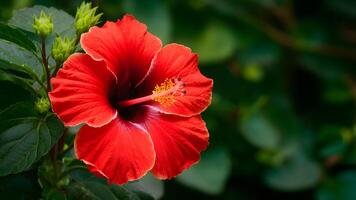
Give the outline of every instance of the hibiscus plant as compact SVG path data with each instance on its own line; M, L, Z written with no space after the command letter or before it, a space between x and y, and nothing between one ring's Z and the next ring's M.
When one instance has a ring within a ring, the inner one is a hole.
M126 15L116 21L100 22L101 14L89 3L81 3L74 17L61 10L39 6L17 10L7 24L0 24L0 42L2 47L6 47L6 51L1 51L0 66L1 93L0 112L0 176L8 177L27 173L30 179L37 179L42 191L41 197L45 199L153 199L150 195L137 189L131 181L137 181L146 175L160 179L171 179L198 162L200 158L200 153L208 147L209 133L200 115L211 103L213 81L200 73L198 66L198 56L187 47L176 43L163 45L160 39L148 31L146 26L131 15ZM30 191L24 199L33 198ZM33 171L38 176L32 177Z

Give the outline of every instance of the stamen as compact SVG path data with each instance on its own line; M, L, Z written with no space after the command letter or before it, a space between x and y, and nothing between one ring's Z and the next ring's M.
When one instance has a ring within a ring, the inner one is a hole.
M162 83L158 85L156 85L151 95L134 99L122 101L118 102L118 106L121 107L126 107L153 100L161 104L161 105L168 106L174 103L176 95L177 96L182 96L186 94L186 90L184 90L185 83L180 80L182 79L178 77L178 78L171 79L167 79Z

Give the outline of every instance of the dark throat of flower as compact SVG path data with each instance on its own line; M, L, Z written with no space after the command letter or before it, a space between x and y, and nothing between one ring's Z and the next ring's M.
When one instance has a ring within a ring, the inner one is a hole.
M157 102L162 105L167 106L168 106L174 103L175 99L175 97L180 96L182 96L186 94L186 90L184 89L185 85L185 83L179 78L170 78L159 84L157 84L152 92L152 94L147 96L136 98L134 99L118 101L117 105L122 108L131 106L139 104L146 102L153 101Z

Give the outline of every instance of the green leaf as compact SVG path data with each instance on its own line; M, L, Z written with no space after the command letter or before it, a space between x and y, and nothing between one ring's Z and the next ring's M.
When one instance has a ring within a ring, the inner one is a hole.
M132 190L136 190L145 192L145 193L149 194L156 199L159 199L163 197L164 193L164 183L160 180L157 179L150 174L147 174L147 175L140 179L140 180L134 182L130 182L125 186L128 188Z
M33 95L26 90L22 87L17 84L12 83L12 82L0 80L0 93L3 94L12 94L10 95L0 95L0 111L5 108L17 102L24 101L31 101L33 102L35 100ZM1 72L0 71L0 76L2 76Z
M18 174L4 177L0 177L0 189L1 199L11 199L15 200L26 199L39 199L40 197L41 192L40 191L40 187L37 181L37 178L34 173L20 173L22 174Z
M318 190L317 192L316 199L319 200L352 200L356 199L356 171L354 171L348 170L350 171L345 171L339 174L339 175L332 179L325 181Z
M240 126L242 135L252 144L258 147L266 149L274 149L278 147L280 140L280 133L278 129L262 114L258 112L257 112L242 121Z
M74 181L66 189L68 196L69 200L85 199L85 200L89 199L104 200L108 199L127 200L139 200L154 199L149 195L144 192L137 190L133 187L129 186L131 183L127 185L123 186L119 186L114 184L110 185L107 184L107 179L99 178L95 176L87 170L84 163L78 160L66 159L67 167L70 168L74 166L83 166L85 170L76 170L71 172L71 177Z
M308 159L304 156L299 153L292 157L288 162L281 166L270 170L265 174L265 180L266 184L273 188L280 190L289 191L296 191L300 190L307 189L316 185L319 181L321 177L321 170L318 164Z
M242 65L247 65L256 64L264 66L273 64L277 62L281 56L281 50L279 46L272 42L263 38L259 38L259 39L249 46L248 47L241 50L238 55L239 61Z
M75 199L96 199L115 200L116 198L115 196L106 185L98 183L99 182L78 182L80 183L75 183L77 184L70 187L72 188L76 188L77 191L73 193L72 191L70 194L77 195ZM82 198L79 197L82 196Z
M52 189L49 191L44 195L45 194L41 195L46 199L55 200L65 200L67 199L65 194L62 192L55 189Z
M84 181L80 182L77 182L71 185L67 188L68 192L68 198L69 200L73 199L78 200L140 200L153 199L151 197L141 193L136 193L129 190L123 187L116 185L108 185L101 183L93 181Z
M192 48L193 52L197 53L199 56L199 61L203 63L216 63L227 59L232 56L235 51L237 47L237 42L234 36L234 32L224 23L216 21L212 21L207 26L200 28L194 27L190 27L198 31L188 34L183 32L176 40L180 43L184 44ZM182 27L189 28L184 26Z
M343 61L344 60L339 60L331 57L327 57L318 55L314 55L305 53L298 57L300 58L299 62L307 69L317 75L323 79L328 80L336 80L338 79L346 73L346 69L348 68L348 64Z
M205 28L201 34L193 44L192 47L193 51L196 51L199 55L199 60L204 63L215 63L226 59L230 57L234 52L236 48L236 43L234 35L232 31L225 24L218 22L213 22Z
M38 5L30 8L25 8L14 11L12 18L9 20L9 24L30 32L34 32L33 27L32 29L33 20L33 16L38 16L42 10L47 14L51 16L53 21L53 31L52 35L57 35L55 34L62 35L75 35L74 23L74 19L72 16L65 12L61 10L56 9L52 7L48 8L49 7L39 6Z
M141 200L154 200L154 198L148 194L144 192L140 191L133 191L134 194ZM134 199L136 199L135 197Z
M171 21L170 14L168 8L162 1L158 0L143 1L137 0L125 0L123 3L124 12L133 14L138 19L146 24L147 24L148 30L149 31L156 35L165 43L169 42L171 31Z
M36 47L32 42L30 39L28 39L26 35L21 31L15 28L5 24L1 23L0 24L0 39L3 39L9 41L18 45L30 51L36 52Z
M214 149L202 154L202 157L198 164L192 167L184 172L179 176L177 178L178 181L185 185L196 189L202 192L209 194L220 194L223 190L231 169L231 162L229 157L227 153L224 149Z
M17 76L13 74L8 73L0 69L0 80L7 81L11 82L22 87L28 91L32 93L32 95L36 96L36 92L32 86L33 82L33 81Z
M115 196L117 199L124 200L140 200L140 198L133 192L132 192L129 190L127 188L115 185L111 185L113 186L110 186L111 191Z
M352 92L349 87L346 83L346 81L340 77L339 79L331 81L325 81L324 85L325 85L323 93L323 97L327 102L335 104L340 104L340 105L344 103L351 102L352 100Z
M0 114L0 175L2 176L20 172L26 170L35 162L39 160L42 156L46 154L62 135L64 128L61 122L53 115L49 115L45 117L39 116L33 109L33 103L22 102L13 105L4 110Z
M31 77L36 76L41 76L42 74L42 65L40 61L30 52L12 43L6 41L0 40L0 69L11 70L17 71L24 72L30 75Z

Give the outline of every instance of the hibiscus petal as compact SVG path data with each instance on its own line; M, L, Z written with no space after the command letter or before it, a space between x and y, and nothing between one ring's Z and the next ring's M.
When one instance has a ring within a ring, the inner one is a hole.
M82 123L86 123L91 126L95 127L102 126L108 123L116 117L117 113L116 109L111 106L109 99L110 88L115 84L115 79L112 73L106 67L105 62L93 60L90 56L83 54L74 54L64 63L63 68L59 70L55 78L50 79L53 89L49 94L49 97L51 101L53 110L65 124L67 126L74 126Z
M109 67L114 73L119 81L122 89L136 86L143 78L149 69L151 61L156 53L162 46L161 40L147 31L147 26L137 21L133 16L127 15L121 21L113 22L107 22L102 28L96 27L91 28L89 32L82 35L81 40L81 44L85 52L97 60L105 60Z
M75 140L75 150L77 157L85 162L91 171L98 175L101 175L108 178L110 183L123 184L129 181L138 179L142 177L153 167L155 160L155 154L152 141L149 135L143 128L126 121L117 118L105 126L99 128L95 128L87 126L83 126L78 133Z
M186 93L181 96L175 96L174 104L166 105L162 105L153 101L153 105L157 107L162 112L170 114L174 114L184 116L193 116L199 114L207 108L211 101L213 81L210 79L202 75L198 67L198 56L192 53L190 49L182 45L174 44L167 45L158 52L152 63L150 71L142 85L139 89L140 90L139 95L148 95L153 91L155 86L158 85L168 79L180 78L185 85L184 89Z
M143 126L148 131L151 136L156 154L156 161L152 171L155 176L161 179L169 179L176 176L186 169L200 160L200 152L206 149L208 145L209 135L205 123L200 116L184 117L173 115L162 114L150 106L140 106L140 115L136 115L133 121Z

